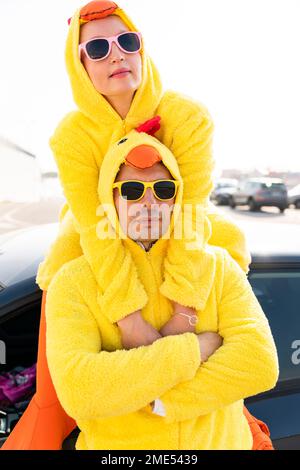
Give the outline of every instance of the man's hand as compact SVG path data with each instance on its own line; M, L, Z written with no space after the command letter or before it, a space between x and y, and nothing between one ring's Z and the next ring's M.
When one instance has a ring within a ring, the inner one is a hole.
M160 333L142 317L141 310L139 310L118 321L117 323L121 331L122 340L122 344L124 349L130 349L138 347L144 345L149 345L158 339L162 337Z
M207 361L210 356L223 344L223 339L218 333L207 331L208 332L204 332L197 335L200 349L201 359L201 363Z
M187 332L194 332L195 326L190 325L187 317L176 314L173 315L167 323L163 326L159 332L142 317L141 310L134 312L118 322L122 337L122 344L125 350L145 345L149 345L163 336L175 335ZM201 357L201 363L205 362L223 343L223 339L218 333L209 331L197 334Z

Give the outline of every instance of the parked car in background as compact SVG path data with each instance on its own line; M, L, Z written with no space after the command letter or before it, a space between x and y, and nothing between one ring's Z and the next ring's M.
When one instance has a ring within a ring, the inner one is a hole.
M300 209L300 184L296 186L288 191L288 204L290 205L294 205L296 209Z
M258 230L258 223L238 221L246 235L252 256L252 261L248 278L254 292L268 319L278 351L280 370L279 381L274 389L246 399L245 403L251 414L267 423L270 430L273 444L276 449L300 449L300 272L300 227L293 225L292 231L288 224L263 224L263 230ZM15 232L2 243L0 237L0 337L7 346L6 365L0 365L1 371L9 371L17 366L30 367L37 361L38 337L42 293L35 282L37 269L51 242L55 239L58 229L58 224L49 224ZM15 409L2 417L0 413L0 448L17 422ZM74 449L79 429L77 428L64 440L63 449ZM10 427L5 426L9 421Z
M252 178L247 180L246 180L240 184L235 192L231 195L229 203L230 207L233 209L237 206L248 205L250 211L260 210L261 206L275 206L283 213L288 206L287 188L281 179L269 178Z
M211 201L215 203L217 205L228 205L229 203L230 197L236 190L238 186L238 181L237 179L229 178L219 178L221 179L217 180L214 188L212 192L210 197Z

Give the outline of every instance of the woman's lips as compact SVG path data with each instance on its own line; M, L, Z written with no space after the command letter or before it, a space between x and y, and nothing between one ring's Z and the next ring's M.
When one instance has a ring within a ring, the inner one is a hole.
M125 71L127 72L123 72L112 75L110 78L121 78L125 76L131 72L129 71Z

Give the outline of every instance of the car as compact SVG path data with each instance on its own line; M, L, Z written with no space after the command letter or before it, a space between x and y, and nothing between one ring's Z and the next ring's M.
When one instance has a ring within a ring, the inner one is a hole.
M233 178L220 178L216 183L210 197L211 201L215 203L217 205L228 205L231 196L236 190L238 186L238 180Z
M294 205L296 209L300 209L300 184L298 184L298 185L288 191L288 204L290 205Z
M300 449L300 307L300 226L288 224L264 223L259 231L257 224L247 221L239 222L245 233L252 255L252 261L248 278L253 290L267 317L276 343L279 358L280 372L279 381L273 390L246 399L245 403L250 412L269 424L272 439L276 448L281 450L288 449Z
M300 449L300 276L300 227L296 225L239 221L239 224L245 233L252 256L252 260L248 277L250 284L268 319L278 351L280 370L279 380L275 388L266 392L246 399L245 403L251 414L267 423L270 430L273 444L276 449ZM50 244L57 234L58 224L48 224L16 232L0 246L0 338L4 339L7 346L7 363L3 370L10 370L16 366L31 366L37 358L38 335L42 293L35 282L37 269ZM63 449L68 450L74 449L79 431L78 427L64 440ZM3 433L2 444L8 436Z
M230 207L233 209L237 206L248 205L250 211L257 211L263 206L276 206L282 214L288 206L287 188L282 180L278 178L251 178L242 182L237 189L231 196L229 202Z

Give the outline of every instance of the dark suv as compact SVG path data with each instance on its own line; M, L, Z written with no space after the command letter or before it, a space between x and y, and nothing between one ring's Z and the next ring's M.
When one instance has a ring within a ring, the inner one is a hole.
M283 181L279 179L265 178L254 178L242 182L237 189L231 196L229 202L230 207L233 209L237 206L244 205L248 205L251 212L258 210L263 206L275 206L283 213L288 206L288 198L287 189Z

